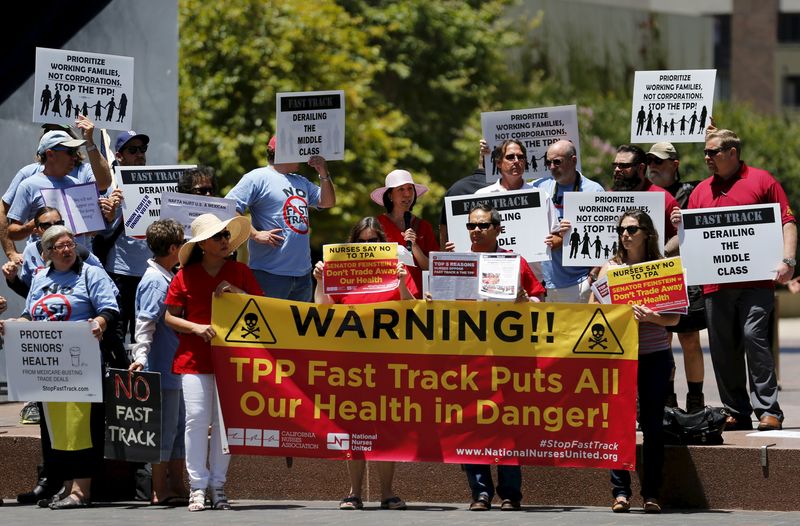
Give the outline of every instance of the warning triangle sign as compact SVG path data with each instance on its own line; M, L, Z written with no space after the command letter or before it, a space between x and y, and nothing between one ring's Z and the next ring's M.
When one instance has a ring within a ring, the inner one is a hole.
M276 343L276 339L269 325L255 300L251 298L246 304L243 310L232 325L230 330L225 338L225 342L236 343L249 343L272 344Z
M616 335L604 315L601 309L598 308L581 334L573 349L572 353L585 354L592 354L613 355L624 354L624 350Z

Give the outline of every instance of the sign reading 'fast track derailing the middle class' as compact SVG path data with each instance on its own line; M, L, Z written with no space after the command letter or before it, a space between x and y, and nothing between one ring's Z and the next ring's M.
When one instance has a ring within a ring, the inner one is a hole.
M538 303L450 302L401 301L359 305L320 305L244 295L227 294L213 300L212 324L217 334L211 345L228 447L231 453L328 458L461 463L468 462L632 469L635 464L635 405L638 334L630 306L566 305Z

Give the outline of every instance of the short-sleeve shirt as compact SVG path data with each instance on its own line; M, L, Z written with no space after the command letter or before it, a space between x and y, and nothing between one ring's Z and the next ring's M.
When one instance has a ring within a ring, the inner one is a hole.
M417 236L417 244L425 255L428 256L430 252L439 250L439 245L435 235L431 224L424 219L414 218L412 225L416 232ZM388 242L395 242L401 245L405 246L405 241L403 234L386 214L381 214L378 219L386 235ZM422 270L415 256L414 261L416 266L409 266L408 269L416 286L416 290L421 292L423 290L422 283ZM419 297L415 293L415 297Z
M2 198L3 201L10 206L14 201L17 190L22 181L33 175L41 173L44 169L44 165L37 162L25 166L20 169L12 180ZM89 163L78 163L68 175L74 177L81 183L94 182L95 180L93 172Z
M689 197L689 208L706 208L775 203L779 204L782 224L796 222L794 214L789 204L785 191L770 173L761 169L750 167L742 162L739 171L728 179L724 179L715 174L699 183ZM774 288L774 283L771 279L758 281L704 285L704 293L709 294L725 288Z
M377 303L391 301L399 301L402 299L399 287L389 291L358 294L331 294L330 296L336 304L362 304ZM418 297L418 291L410 272L405 275L405 284L412 296ZM409 270L409 266L405 268Z
M445 192L445 197L469 195L473 194L480 189L490 185L486 180L485 168L476 168L472 174L457 181ZM446 205L443 200L440 216L440 225L447 225Z
M161 373L161 383L162 389L181 390L181 381L180 377L172 373L172 366L179 342L177 334L165 324L164 316L166 309L165 301L171 280L169 271L151 265L146 270L136 290L135 311L136 319L140 319L155 322L155 330L148 355L148 363L147 370Z
M126 236L123 230L117 237L114 244L109 251L106 260L106 270L110 273L128 276L141 277L148 267L147 261L152 254L145 240ZM106 230L98 234L107 238L111 237L120 225L122 218L121 208L117 207L116 218Z
M183 311L182 318L197 324L208 325L211 321L212 296L219 283L225 281L251 295L264 295L250 269L246 265L228 259L216 276L210 276L199 262L181 269L171 282L165 302L167 306L180 307ZM172 366L172 372L176 374L213 374L214 370L211 354L211 344L203 341L200 337L193 334L179 333L179 345Z
M98 267L84 264L79 261L66 271L59 271L52 267L45 271L41 271L34 276L26 303L25 312L29 314L33 321L82 321L94 317L103 310L119 311L114 291L113 283L104 270Z
M665 243L671 238L677 234L677 228L671 221L670 217L671 213L674 208L680 208L678 203L674 197L665 189L646 181L644 190L650 192L659 192L663 194L665 199L664 220L664 231L665 239L662 241ZM652 218L655 222L655 218Z
M298 174L282 174L269 166L254 170L246 174L225 197L237 201L237 211L242 215L249 207L253 227L259 231L281 229L280 235L285 238L276 248L250 240L249 245L249 264L252 269L265 271L276 275L297 277L309 274L311 270L310 244L309 237L310 224L309 207L318 207L321 192L320 187Z

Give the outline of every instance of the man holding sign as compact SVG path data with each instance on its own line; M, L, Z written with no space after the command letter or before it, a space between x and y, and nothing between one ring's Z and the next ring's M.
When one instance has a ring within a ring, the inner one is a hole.
M731 413L727 429L752 429L750 416L753 411L759 420L758 431L782 429L783 413L777 401L778 387L768 333L770 314L774 308L774 281L763 280L759 281L705 284L704 289L711 356L722 402ZM772 203L778 203L783 227L783 260L777 265L775 281L785 283L791 278L796 264L795 257L797 238L796 221L783 188L767 171L747 166L741 159L741 140L730 130L716 129L706 134L705 161L711 176L700 183L689 198L689 209L710 208ZM671 213L672 222L678 225L682 220L681 212L676 208ZM752 391L748 399L748 378ZM745 374L745 354L749 376Z

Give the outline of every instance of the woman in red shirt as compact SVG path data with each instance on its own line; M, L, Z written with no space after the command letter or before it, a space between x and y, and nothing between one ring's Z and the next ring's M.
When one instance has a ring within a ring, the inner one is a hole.
M322 284L322 279L324 266L323 262L317 262L312 273L318 284L315 289L315 302L319 304L362 304L413 299L417 294L417 287L403 263L398 263L397 273L399 278L398 287L390 291L359 294L324 294ZM351 485L349 495L340 502L340 509L345 510L363 509L362 485L366 460L352 460L347 462ZM377 466L381 488L381 509L401 510L406 508L405 502L393 493L392 486L395 462L377 462ZM373 217L366 217L357 223L351 231L348 242L353 243L363 242L374 243L389 241L378 220Z
M173 363L173 373L181 375L186 411L185 439L186 445L186 466L190 482L189 512L205 510L206 489L210 488L212 509L231 509L223 490L230 456L223 454L221 431L216 406L216 394L210 341L216 334L211 325L212 294L218 296L225 292L264 295L250 269L245 265L229 259L230 254L249 238L250 220L244 216L222 221L212 214L203 214L192 222L192 238L180 249L179 258L181 268L171 283L165 302L167 309L165 316L166 324L179 333L179 344ZM209 424L212 428L210 449L208 439Z

